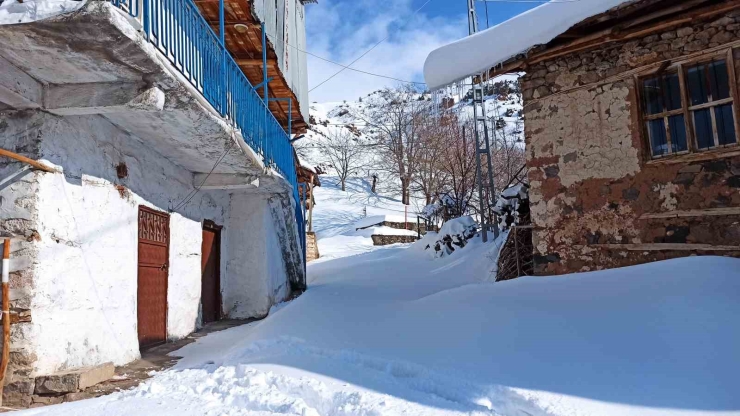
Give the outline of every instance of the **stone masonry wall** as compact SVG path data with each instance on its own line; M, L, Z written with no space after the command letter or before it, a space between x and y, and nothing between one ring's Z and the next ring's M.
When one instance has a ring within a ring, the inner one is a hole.
M700 157L696 155L672 157L659 161L651 161L643 139L633 70L692 55L740 41L740 11L721 16L629 42L613 43L596 50L577 53L531 66L522 80L528 168L533 220L536 229L534 235L535 256L538 274L556 274L616 267L694 254L689 251L639 251L617 250L593 246L608 244L684 243L740 246L740 215L640 220L642 214L715 208L740 207L740 147L729 148ZM695 254L740 255L740 252L704 252ZM734 50L736 68L740 68L740 50Z

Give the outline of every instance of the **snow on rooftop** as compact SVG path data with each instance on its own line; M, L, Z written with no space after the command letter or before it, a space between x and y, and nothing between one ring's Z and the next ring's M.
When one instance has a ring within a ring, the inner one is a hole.
M53 17L58 15L75 11L82 7L87 2L84 0L27 0L21 2L17 0L0 0L0 25L9 24L28 23Z
M633 0L591 0L567 1L557 0L541 5L489 29L446 45L432 51L427 58L424 67L424 76L429 89L434 90L473 75L479 74L535 46L547 43L576 24L592 16L603 13L621 4Z

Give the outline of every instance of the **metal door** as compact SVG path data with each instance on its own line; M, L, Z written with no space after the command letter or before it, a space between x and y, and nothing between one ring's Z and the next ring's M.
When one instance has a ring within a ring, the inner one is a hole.
M203 230L202 251L202 287L201 298L203 323L218 321L221 317L220 273L220 235L221 228L210 221L205 221Z
M166 342L168 270L169 266L169 246L170 234L168 214L140 206L138 225L138 277L137 300L138 334L140 348Z

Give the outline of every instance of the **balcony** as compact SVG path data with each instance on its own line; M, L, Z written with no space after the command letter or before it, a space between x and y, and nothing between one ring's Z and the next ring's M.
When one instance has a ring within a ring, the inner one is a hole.
M304 87L299 79L286 80L286 76L301 77L295 70L297 66L304 66L298 71L305 71L305 66L297 62L290 62L288 57L293 47L277 40L269 32L278 33L288 30L291 45L302 42L294 38L303 37L302 26L298 28L267 28L267 73L269 80L269 98L280 98L280 101L270 101L269 108L278 121L287 128L289 111L292 119L292 133L297 134L305 132L307 124L302 114L300 100L295 91ZM253 8L255 0L224 0L225 44L236 62L253 85L260 85L263 81L262 38L262 26ZM214 32L219 34L219 0L193 0ZM262 11L266 14L278 13L278 10ZM306 58L296 52L293 59ZM282 71L278 66L282 63ZM297 34L290 33L297 30Z

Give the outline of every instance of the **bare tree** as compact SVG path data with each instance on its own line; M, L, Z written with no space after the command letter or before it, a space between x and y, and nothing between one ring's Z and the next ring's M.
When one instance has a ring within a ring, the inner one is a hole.
M332 128L318 144L325 162L334 169L339 179L342 191L346 191L346 184L347 178L356 173L363 167L364 157L363 159L364 149L363 144L358 142L358 137L345 128L341 127L339 128Z
M448 210L447 218L463 215L469 212L469 208L476 191L476 164L475 153L476 149L474 137L472 132L473 122L461 122L456 114L449 114L440 119L444 140L445 150L440 161L446 176L446 180L443 187L443 202Z
M414 176L412 190L424 195L426 205L433 204L443 190L449 176L442 160L447 150L448 144L448 126L444 125L449 121L443 117L439 117L431 112L425 112L420 114L422 121L419 131L419 151L417 155L417 172Z
M496 120L503 120L502 115L502 111L497 100L492 100L494 113L491 122L488 124L492 139L493 168L497 191L501 191L502 187L506 186L526 162L526 156L521 138L521 120L518 116L513 127L509 127L509 123L505 123L501 126L496 125Z
M367 124L366 132L377 142L376 150L378 157L378 168L383 171L398 179L400 193L404 204L409 205L411 184L418 170L419 153L422 149L419 132L424 119L422 115L430 106L421 93L410 86L401 86L393 89L387 88L372 95L355 115Z

